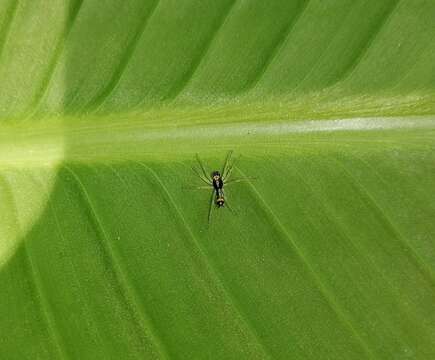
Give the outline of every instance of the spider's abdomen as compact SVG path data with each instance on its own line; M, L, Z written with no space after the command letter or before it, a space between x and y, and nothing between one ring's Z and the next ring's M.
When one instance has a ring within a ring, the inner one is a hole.
M223 207L225 202L224 198L222 197L218 198L216 200L216 205L219 207Z
M222 189L218 189L217 191L216 189L216 205L219 207L223 207L225 202L223 190Z

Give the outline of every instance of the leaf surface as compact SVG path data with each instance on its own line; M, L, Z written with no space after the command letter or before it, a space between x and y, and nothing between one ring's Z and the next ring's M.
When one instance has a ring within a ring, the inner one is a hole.
M158 359L429 359L434 357L435 235L435 82L434 3L428 0L404 1L297 0L287 1L178 1L172 0L90 1L74 0L57 2L4 0L0 5L0 132L0 358L11 359ZM229 150L234 151L234 168L224 188L227 206L212 211L210 223L207 218L213 189L192 189L206 185L192 169L198 153L208 172L222 169Z

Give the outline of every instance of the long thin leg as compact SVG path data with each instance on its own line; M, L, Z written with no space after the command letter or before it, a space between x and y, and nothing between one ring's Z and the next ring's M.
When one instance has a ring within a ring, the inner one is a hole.
M194 167L192 167L192 169L198 176L202 181L211 186L212 186L212 183L206 178L202 175L200 171L198 171L198 169Z
M236 183L246 181L257 180L257 178L253 177L245 177L243 178L236 178L229 180L225 182L225 185L233 183Z
M231 165L227 171L227 172L223 178L224 182L225 181L230 178L230 176L234 168L234 165L235 161L234 159Z
M232 207L232 205L231 207L226 199L225 201L225 205L235 216L237 213Z
M221 173L222 179L225 179L230 168L232 168L233 164L232 166L230 162L233 152L233 150L230 150L227 155L226 160Z
M185 190L211 190L211 185L207 185L209 186L183 186L182 189Z
M210 177L210 174L208 174L203 163L200 158L198 154L196 154L196 158L198 162L203 173L203 176L207 179L211 178Z
M210 226L212 214L213 208L215 204L215 194L216 193L212 192L210 204L208 216L208 223Z

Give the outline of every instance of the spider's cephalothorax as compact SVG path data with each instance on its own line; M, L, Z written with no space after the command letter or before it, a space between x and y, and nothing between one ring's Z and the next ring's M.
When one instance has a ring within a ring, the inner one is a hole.
M223 181L219 171L214 171L212 174L212 183L215 190L218 191L218 190L223 188Z

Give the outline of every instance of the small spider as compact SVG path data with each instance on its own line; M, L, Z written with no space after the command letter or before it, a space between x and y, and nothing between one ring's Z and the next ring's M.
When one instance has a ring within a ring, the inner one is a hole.
M220 208L226 206L232 211L233 211L226 200L223 188L226 184L250 180L252 178L239 178L230 180L230 176L234 167L234 161L232 161L232 157L233 151L229 151L225 161L225 163L221 172L217 170L213 171L210 176L207 172L198 154L196 154L196 157L201 170L201 171L194 167L192 168L202 181L206 183L208 186L195 187L195 189L205 189L210 190L211 186L213 190L211 198L209 211L208 218L208 222L210 223L214 204L216 208Z

